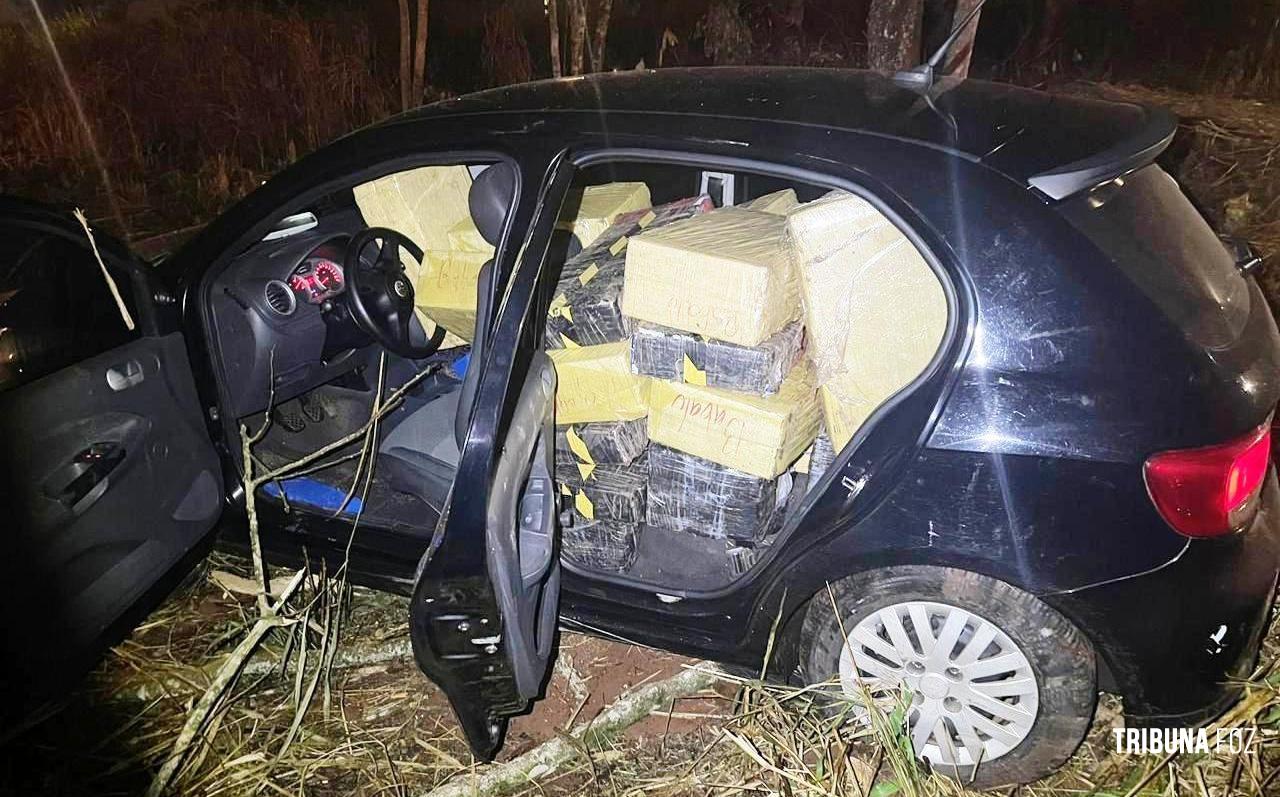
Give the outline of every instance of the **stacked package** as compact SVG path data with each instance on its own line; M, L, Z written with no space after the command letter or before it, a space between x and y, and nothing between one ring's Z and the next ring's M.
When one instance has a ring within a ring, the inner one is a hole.
M550 348L597 345L626 339L631 326L620 309L625 261L625 250L630 237L646 229L659 227L712 209L710 198L704 195L641 210L634 210L617 216L611 225L564 265L551 305L546 330L546 345Z
M586 187L572 194L565 204L572 215L561 219L557 227L571 232L583 248L590 247L620 215L635 211L645 211L651 207L649 187L643 182L616 182Z
M834 450L839 451L878 406L921 374L932 360L945 334L948 309L942 286L915 246L881 213L863 199L836 190L818 200L799 206L787 215L788 236L804 302L808 357L814 362L827 435Z
M563 553L568 560L600 571L625 572L635 561L640 529L645 522L648 476L645 453L648 442L647 425L649 378L635 373L630 361L629 324L620 311L626 248L629 236L710 210L713 206L705 195L649 208L647 188L643 193L647 206L614 215L606 228L599 232L587 225L575 224L575 235L587 240L584 249L565 264L550 307L545 340L558 371L556 477L574 512L574 523L562 531ZM604 199L587 196L578 210L580 220L589 203L599 206ZM636 192L618 190L609 195L638 196Z
M481 268L493 255L493 247L483 240L471 220L468 205L471 176L467 166L429 166L396 173L354 187L354 198L366 224L372 227L386 227L403 233L424 250L423 262L416 267L411 258L403 258L414 284L419 318L429 335L439 325L449 331L441 347L447 348L464 344L474 336L478 275Z
M562 530L562 552L567 560L598 570L625 572L635 560L640 524L644 522L647 482L644 457L648 442L646 418L649 379L631 373L626 341L549 351L557 372L556 418L557 424L555 475L562 494L566 496L575 516L573 523Z
M621 309L631 320L631 368L650 379L648 429L650 440L647 521L650 526L725 540L730 549L761 543L780 523L779 484L790 484L788 471L814 440L820 421L812 369L799 358L803 342L799 297L784 239L788 198L785 194L753 208L724 208L640 233L627 246Z

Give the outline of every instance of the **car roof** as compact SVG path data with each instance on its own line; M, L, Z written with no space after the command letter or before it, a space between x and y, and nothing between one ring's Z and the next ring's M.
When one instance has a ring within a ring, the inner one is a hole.
M452 115L503 113L672 114L759 120L763 122L822 126L887 137L944 150L983 163L1019 181L1031 182L1039 175L1074 172L1080 164L1093 167L1084 182L1097 183L1098 171L1124 165L1122 172L1141 164L1126 161L1153 158L1171 139L1177 121L1165 111L1136 104L1053 94L1010 85L977 80L941 81L931 96L932 101L878 73L862 70L779 67L707 67L615 72L548 80L496 88L429 105L396 118L396 122ZM1038 187L1056 199L1081 187L1078 179Z

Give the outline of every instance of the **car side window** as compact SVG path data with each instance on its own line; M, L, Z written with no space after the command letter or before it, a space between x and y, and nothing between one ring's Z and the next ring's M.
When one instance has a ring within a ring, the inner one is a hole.
M138 333L127 329L90 247L58 233L38 226L0 221L0 392L7 391L136 338ZM116 273L116 283L131 305L130 283Z

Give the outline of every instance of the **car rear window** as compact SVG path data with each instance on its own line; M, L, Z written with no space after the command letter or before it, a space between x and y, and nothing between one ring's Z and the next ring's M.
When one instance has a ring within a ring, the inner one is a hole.
M1154 164L1103 185L1063 204L1062 213L1112 259L1115 264L1175 323L1194 341L1206 347L1219 347L1235 341L1242 332L1250 313L1250 290L1246 277L1240 273L1225 245L1170 175Z

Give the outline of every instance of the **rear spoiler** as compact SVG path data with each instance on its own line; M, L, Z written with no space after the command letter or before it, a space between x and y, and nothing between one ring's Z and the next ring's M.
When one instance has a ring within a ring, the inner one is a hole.
M1028 180L1028 184L1053 200L1060 200L1151 163L1168 147L1177 130L1177 117L1169 111L1159 108L1146 108L1147 118L1142 127L1130 137L1096 154L1032 176Z

